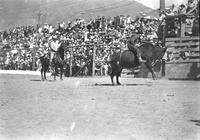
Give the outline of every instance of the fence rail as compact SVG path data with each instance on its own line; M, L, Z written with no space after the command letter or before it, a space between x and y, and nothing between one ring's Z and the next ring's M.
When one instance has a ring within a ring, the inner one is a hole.
M166 70L166 76L170 79L198 79L196 78L200 77L200 53L199 36L197 37L191 37L171 38L166 38L166 43L168 59L169 59L166 63L165 72Z
M199 37L184 37L180 38L167 38L166 41L166 47L168 48L167 50L169 61L166 63L180 63L185 61L189 62L190 61L191 63L195 61L196 62L200 62L200 52Z
M96 58L98 54L98 50L100 46L102 46L101 47L106 45L109 50L111 50L113 49L112 45L102 44L96 44L90 43L92 44L78 45L67 45L65 48L65 60L66 58L66 53L69 52L70 56L69 61L68 59L69 65L69 76L72 76L72 68L74 64L74 60L77 56L78 55L74 53L74 49L78 49L77 48L81 49L81 47L87 47L87 49L92 51L89 59L92 59L86 61L90 63L91 63L92 68L92 72L91 75L94 76L95 74L95 66L97 61ZM17 50L19 56L21 54L20 52L24 50L29 51L31 52L32 64L32 70L35 70L36 68L36 62L37 58L36 53L40 51L45 49L49 51L49 47L36 47L32 48L16 48L12 49L8 48L7 49L3 49L3 51L8 52L10 52L14 50ZM5 57L4 55L4 59L3 61L5 62L6 55ZM88 64L87 62L86 64L84 65ZM84 67L83 65L82 67Z
M195 36L197 37L185 37L171 38L166 38L166 42L177 41L184 41L187 40L185 41L196 40L200 40L199 37L200 36Z

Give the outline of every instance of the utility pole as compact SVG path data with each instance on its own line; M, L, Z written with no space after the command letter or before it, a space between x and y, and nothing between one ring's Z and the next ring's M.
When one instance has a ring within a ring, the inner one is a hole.
M38 27L42 26L41 25L41 20L42 12L40 10L37 15L38 17Z
M45 10L44 17L43 23L46 23L47 21L47 12Z
M165 0L160 0L160 6L159 11L160 15L162 10L163 12L165 9Z
M44 5L44 10L43 14L44 12L43 17L44 15L43 20L43 24L47 22L48 11L47 10L47 0L42 0L42 5Z

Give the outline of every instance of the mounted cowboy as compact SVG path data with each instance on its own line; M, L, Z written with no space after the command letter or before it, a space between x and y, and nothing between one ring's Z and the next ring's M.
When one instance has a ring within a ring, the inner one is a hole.
M60 78L62 81L63 69L65 63L64 62L64 48L65 46L60 43L56 36L53 36L52 39L53 40L49 42L50 60L49 58L44 56L44 55L40 57L40 61L42 66L41 73L42 80L46 80L46 73L50 67L50 71L54 77L54 80L56 80L56 76L60 73ZM61 72L58 72L58 67L60 71Z
M137 34L132 35L129 39L128 38L127 45L128 49L133 52L136 56L138 59L140 64L141 63L146 62L146 61L142 59L142 55L141 52L138 47L140 46L140 36Z
M50 45L50 68L52 71L52 61L56 54L56 53L58 50L61 44L57 38L58 37L54 36L52 38L52 42L51 40L49 47Z
M61 44L55 35L54 37L53 35L52 40L50 43L50 65L51 63L53 59L53 58L58 50Z

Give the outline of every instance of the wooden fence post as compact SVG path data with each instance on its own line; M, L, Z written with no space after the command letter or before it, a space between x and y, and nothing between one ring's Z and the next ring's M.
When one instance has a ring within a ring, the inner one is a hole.
M35 55L36 57L36 47L33 47L32 58L32 70L35 71L36 65L35 67L36 60Z
M95 66L96 52L96 45L94 45L93 48L93 54L92 67L92 76L95 76Z
M70 78L72 76L72 72L73 62L73 46L71 44L70 49L70 66L69 70L70 68L69 74Z
M165 75L165 60L162 59L161 64L161 77L164 77Z
M167 34L166 30L167 31L166 27L167 28L166 22L165 25L161 28L163 28L163 32L162 35L163 33L162 42L162 47L165 47L165 39Z
M3 70L5 70L5 64L6 58L7 54L6 56L6 52L7 51L3 50Z
M20 49L16 50L18 51L18 55L19 59L18 63L17 67L18 65L17 69L19 70L21 67L20 68L21 64L20 66L21 54L22 50Z

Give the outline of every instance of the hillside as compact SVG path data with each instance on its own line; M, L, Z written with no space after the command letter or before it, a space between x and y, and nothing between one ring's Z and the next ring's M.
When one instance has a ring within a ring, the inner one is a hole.
M82 17L87 19L92 18L99 16L110 16L112 17L116 15L130 15L134 18L141 11L148 13L155 13L152 15L157 16L155 12L152 12L153 10L133 0L76 0L0 0L0 30L22 25L30 25L28 24L35 25L38 21L38 16L40 12L41 14L40 18L42 22L46 21L54 25L62 21L74 20L78 17Z

